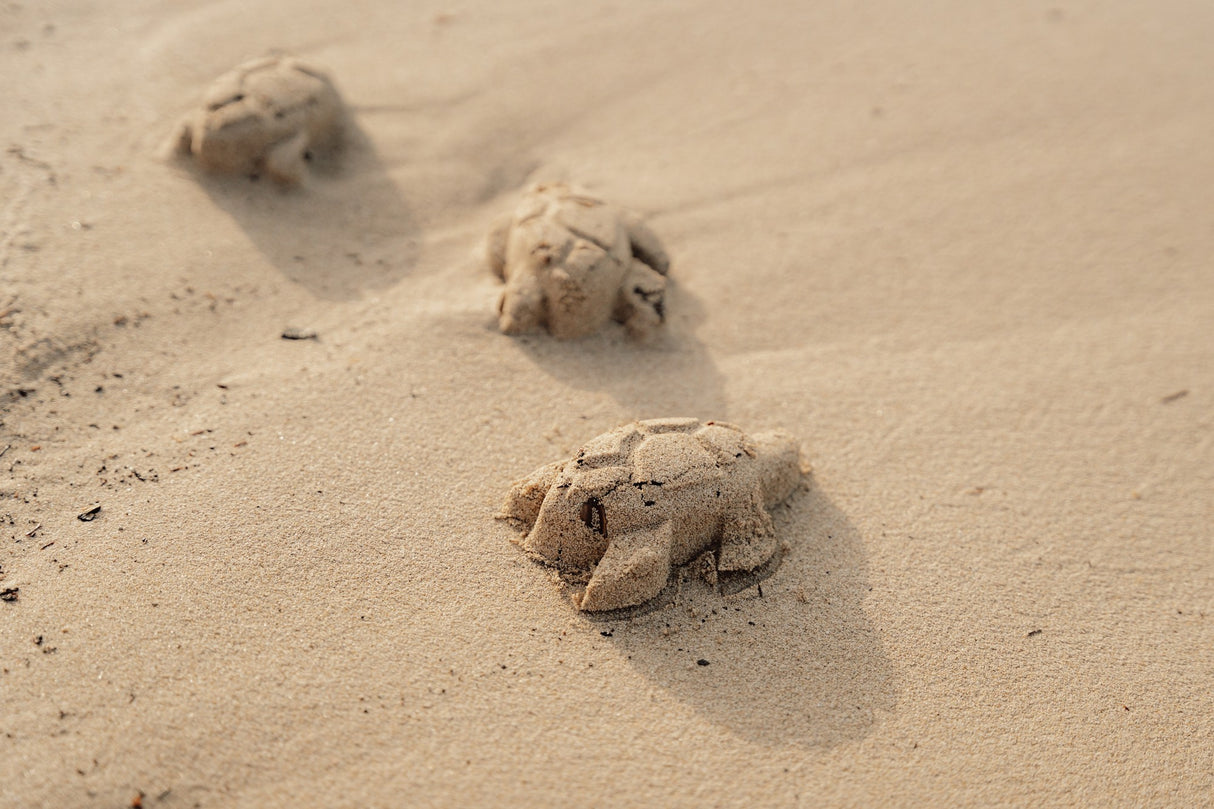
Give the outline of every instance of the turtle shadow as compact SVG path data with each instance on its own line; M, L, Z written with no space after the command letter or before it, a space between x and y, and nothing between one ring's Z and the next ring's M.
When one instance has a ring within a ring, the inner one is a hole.
M610 639L633 668L708 721L750 741L771 746L829 747L864 738L898 702L893 668L880 637L863 608L867 590L867 561L861 538L851 522L816 485L812 484L771 513L778 532L787 545L783 560L771 576L734 595L723 595L704 582L683 576L678 593L663 596L661 608L614 621L585 617L584 627Z
M316 158L302 187L280 187L271 180L207 174L191 166L192 172L213 203L232 217L259 250L287 279L308 289L316 297L329 300L355 300L372 291L391 287L414 266L419 250L419 228L410 208L369 138L353 121L347 122L341 148L327 159Z
M670 279L667 289L667 322L660 334L647 343L639 343L627 337L622 327L612 323L596 334L576 340L558 340L546 334L526 335L513 338L516 345L537 367L563 384L582 390L606 392L636 418L684 416L723 420L728 418L724 379L703 343L696 337L694 331L704 319L704 309L698 299L674 279Z

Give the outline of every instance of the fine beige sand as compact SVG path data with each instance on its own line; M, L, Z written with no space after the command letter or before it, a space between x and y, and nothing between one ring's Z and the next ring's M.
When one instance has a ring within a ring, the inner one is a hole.
M1214 167L1214 5L1197 2L729 2L495 3L122 2L6 3L0 13L0 613L0 807L791 806L1205 806L1214 794ZM764 585L723 596L691 577L670 608L618 622L581 614L493 516L512 482L621 423L666 415L728 420L751 432L780 428L806 442L813 484L772 513L786 556ZM644 215L672 256L665 335L639 346L616 323L583 341L501 335L494 310L499 288L476 254L493 218L533 180L566 180ZM358 126L344 161L290 192L265 181L200 177L157 152L216 75L279 48L328 70Z

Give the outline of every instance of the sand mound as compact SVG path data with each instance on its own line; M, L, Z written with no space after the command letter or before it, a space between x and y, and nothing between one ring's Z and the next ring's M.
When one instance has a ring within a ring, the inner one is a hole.
M751 438L731 424L684 418L638 421L602 434L582 447L572 459L545 465L513 486L499 515L528 530L519 543L532 555L561 570L591 574L578 606L585 611L614 610L641 604L657 596L666 584L673 566L682 565L710 550L716 552L716 569L729 572L750 571L770 561L779 546L768 509L788 497L801 479L800 455L794 439L782 433L767 433Z
M344 110L340 97L325 73L287 56L270 56L248 61L216 79L204 94L203 103L182 122L176 141L179 153L192 156L204 170L257 177L264 174L286 185L301 182L308 163L318 155L330 154L342 140Z
M581 190L558 184L537 184L525 191L513 214L499 218L489 236L485 253L491 270L506 283L498 304L500 329L507 334L520 334L545 328L556 337L573 338L591 334L612 318L624 324L632 336L644 339L665 321L665 278L670 262L657 236L635 215L618 209Z

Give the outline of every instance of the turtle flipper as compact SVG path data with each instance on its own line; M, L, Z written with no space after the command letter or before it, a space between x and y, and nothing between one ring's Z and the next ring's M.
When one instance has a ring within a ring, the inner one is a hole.
M810 471L808 464L803 460L796 440L791 435L777 431L753 435L753 452L758 467L764 497L764 506L771 507L787 499Z
M266 155L265 168L270 177L276 181L285 185L299 184L304 179L305 157L309 140L307 131L301 131L269 149Z
M587 611L600 611L617 609L641 604L657 596L666 584L670 574L671 565L670 556L672 529L668 521L653 527L635 530L615 536L595 569L580 602L580 609Z
M166 144L162 154L169 156L177 155L186 157L192 153L193 147L195 124L191 117L185 117L178 124L171 139Z
M748 499L735 510L727 515L724 523L718 565L719 570L728 572L752 570L767 561L777 550L778 544L772 520L764 507L763 489L757 485Z
M637 215L631 212L625 212L622 216L623 223L628 233L632 255L637 259L662 275L667 275L669 268L670 260L660 240L651 228Z
M633 259L629 270L622 283L614 318L623 323L633 338L644 339L665 321L665 300L666 278L641 261Z
M544 499L548 491L556 481L565 465L566 461L557 461L538 468L526 478L516 481L512 486L496 518L521 524L528 529L536 522Z
M501 280L505 280L505 268L506 256L509 234L513 219L512 213L498 215L492 222L484 247L484 255L485 263L494 275Z

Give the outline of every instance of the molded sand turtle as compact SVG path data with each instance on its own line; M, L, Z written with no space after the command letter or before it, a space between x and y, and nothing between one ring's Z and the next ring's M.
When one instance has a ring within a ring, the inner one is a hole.
M547 464L513 486L498 516L528 531L518 542L528 553L561 570L574 573L593 571L579 605L582 610L603 611L641 604L657 596L665 586L673 566L684 564L708 549L718 548L717 567L722 572L752 571L774 556L779 547L767 509L786 499L802 480L800 453L793 437L775 431L750 437L731 424L676 418L633 422L592 439L571 459Z
M206 91L202 105L181 122L176 139L177 152L192 156L205 170L256 177L265 174L286 185L303 180L306 162L316 154L334 149L341 140L345 112L337 92L325 74L289 56L269 56L245 62L217 79Z
M638 217L564 183L536 184L524 192L515 212L497 219L487 241L486 251L489 267L506 285L499 302L499 326L505 334L520 334L545 328L557 338L577 338L593 333L612 318L624 324L633 337L644 338L665 321L664 301L669 260L658 238Z

